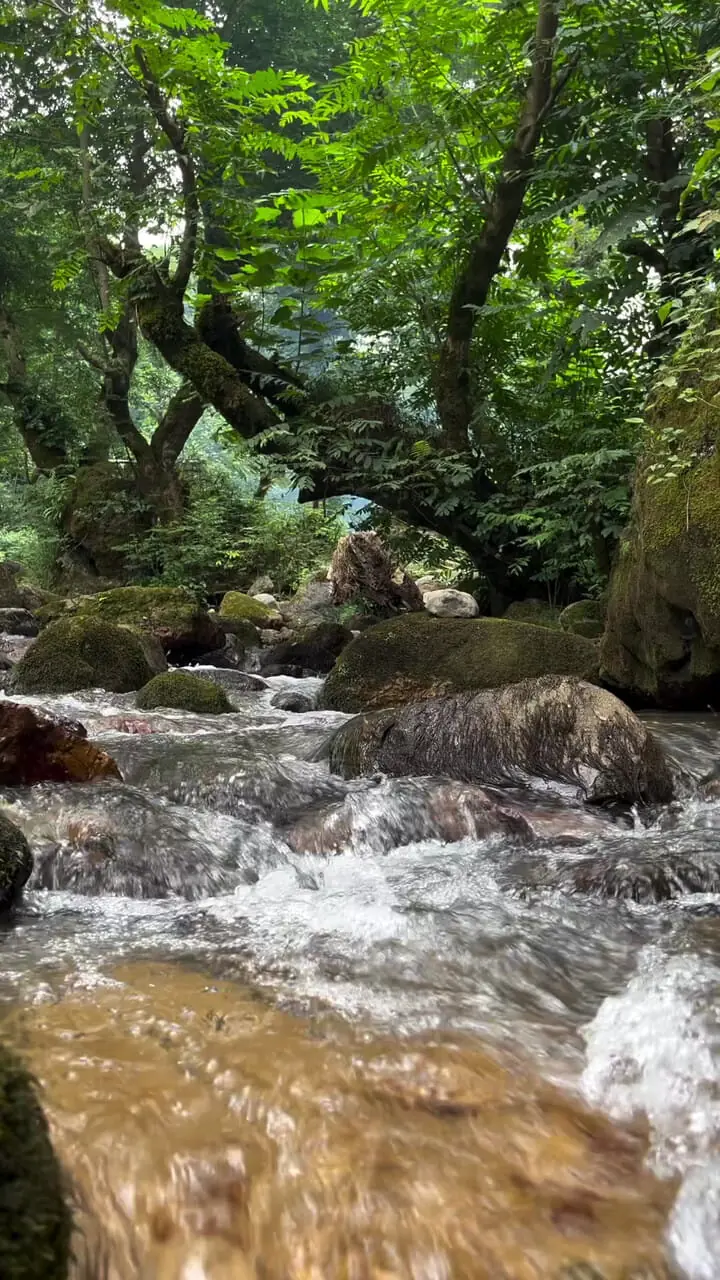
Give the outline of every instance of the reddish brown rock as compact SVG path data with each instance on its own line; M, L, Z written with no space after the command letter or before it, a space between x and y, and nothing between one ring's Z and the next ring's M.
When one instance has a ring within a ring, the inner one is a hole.
M80 724L68 720L52 718L30 707L10 701L0 701L0 786L31 785L42 782L85 782L103 778L122 778L117 766L107 753L87 740L86 729Z

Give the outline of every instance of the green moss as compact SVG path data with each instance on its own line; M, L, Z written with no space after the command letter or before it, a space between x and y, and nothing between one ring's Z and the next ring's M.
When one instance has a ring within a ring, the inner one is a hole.
M171 672L155 677L141 689L136 698L136 705L139 709L148 710L163 707L186 711L198 714L219 714L232 712L233 708L223 689L211 681L183 672Z
M159 628L186 628L201 609L200 601L191 591L182 588L142 587L123 587L79 598L76 611L81 616L99 618L105 621L132 626L148 631L153 631Z
M597 647L587 639L561 631L503 619L438 619L425 614L412 614L378 624L353 641L339 657L326 682L323 694L323 706L348 712L385 707L420 698L463 691L495 687L546 674L573 675L592 680L597 676Z
M23 833L0 811L0 910L4 911L13 906L32 871L33 861L31 850Z
M606 607L604 602L599 600L583 600L574 603L566 607L561 613L559 619L560 626L564 630L589 639L597 639L601 637L605 630Z
M221 603L219 614L221 618L233 621L247 621L258 627L266 625L277 617L276 613L265 605L244 593L236 591L232 591L225 594Z
M102 688L114 692L128 692L142 687L152 674L138 639L131 631L105 622L80 617L54 622L47 627L13 670L11 683L12 689L21 693L66 693L88 688Z
M548 628L558 627L560 613L559 609L541 600L514 601L507 609L504 616L508 620L527 623Z
M217 615L220 625L225 633L233 635L237 640L241 648L247 649L256 647L260 644L260 640L257 627L251 621L241 618L230 618L225 615Z
M61 1171L51 1145L46 1121L28 1072L16 1056L0 1043L0 1276L9 1280L65 1280L69 1273L71 1222Z

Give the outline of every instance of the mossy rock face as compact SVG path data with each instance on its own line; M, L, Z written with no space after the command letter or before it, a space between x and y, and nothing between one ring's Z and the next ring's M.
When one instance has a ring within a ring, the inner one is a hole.
M0 1043L0 1275L5 1280L65 1280L69 1273L72 1222L61 1171L50 1141L46 1120L37 1098L31 1077L19 1059Z
M639 704L703 710L720 706L720 410L712 406L720 381L697 383L687 374L648 415L643 454L636 471L631 521L610 581L606 635L601 648L601 675L605 682Z
M273 646L262 653L260 663L261 672L272 667L299 667L304 671L314 675L326 674L331 670L337 658L352 640L352 632L344 626L334 623L326 622L314 627L306 628L297 633L296 639Z
M251 621L241 618L235 619L219 614L211 614L222 629L224 634L234 636L240 648L244 650L260 646L260 638L258 629Z
M222 630L203 607L195 594L183 588L123 587L82 597L65 609L79 617L97 619L133 629L154 636L162 645L165 653L184 660L198 656L222 644L223 636Z
M560 625L563 630L592 639L598 639L603 635L605 627L606 611L606 604L599 600L582 600L574 603L566 607L561 613L559 619Z
M150 710L161 707L208 715L232 712L233 708L222 688L213 682L184 672L172 672L154 677L137 695L136 708L143 710Z
M0 811L0 912L8 910L16 904L33 869L33 860L31 850L22 832Z
M12 691L27 694L66 693L91 688L102 688L112 692L128 692L141 688L150 678L152 674L139 640L131 631L105 622L82 617L55 622L46 627L28 652L14 668L11 679Z
M596 679L598 658L593 642L565 632L502 619L438 619L423 613L408 615L380 623L353 641L341 654L327 680L321 697L323 707L348 712L392 706L416 699L504 685L545 674L572 675L591 680Z
M225 594L220 606L219 615L222 620L229 620L233 622L248 622L258 628L269 628L276 624L281 619L277 611L248 595L238 591L232 591Z
M548 628L558 627L561 610L541 600L530 599L523 601L517 601L508 606L504 616L508 620L527 623Z

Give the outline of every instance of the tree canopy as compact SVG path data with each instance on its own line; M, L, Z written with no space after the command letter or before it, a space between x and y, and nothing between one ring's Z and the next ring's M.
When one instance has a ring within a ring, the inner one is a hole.
M37 471L76 470L121 455L129 459L135 483L159 524L180 520L187 497L177 467L189 440L210 409L221 441L244 454L260 478L287 475L309 502L352 494L374 503L376 524L393 522L447 540L465 553L496 606L538 588L560 597L602 586L627 510L643 402L681 334L697 290L714 286L716 268L720 17L710 0L362 0L361 4L270 0L185 7L152 0L44 0L31 4L0 3L0 198L6 232L0 254L0 379L9 417ZM138 407L152 368L163 371L164 400L153 421Z

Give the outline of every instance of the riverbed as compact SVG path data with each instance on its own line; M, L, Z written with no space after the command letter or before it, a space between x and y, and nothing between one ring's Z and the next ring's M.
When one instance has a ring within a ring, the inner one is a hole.
M25 1053L40 1081L55 1140L72 1178L79 1226L75 1276L125 1280L455 1280L720 1279L720 895L690 892L665 903L608 900L545 886L537 868L555 872L593 850L621 860L686 852L720 863L720 803L691 798L673 813L605 817L567 808L579 832L563 833L551 798L517 793L509 799L541 822L543 836L528 848L500 835L447 843L417 826L429 780L334 780L321 756L324 742L347 717L329 712L286 713L270 705L280 688L314 693L320 682L275 678L263 692L239 692L232 673L218 673L238 711L223 717L134 712L132 695L89 694L19 700L80 721L118 763L124 782L5 790L0 798L34 846L36 869L15 922L2 933L2 1032ZM716 766L720 721L712 717L648 717L676 757L699 778ZM330 807L342 805L342 838L332 853L309 852L297 835Z

